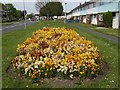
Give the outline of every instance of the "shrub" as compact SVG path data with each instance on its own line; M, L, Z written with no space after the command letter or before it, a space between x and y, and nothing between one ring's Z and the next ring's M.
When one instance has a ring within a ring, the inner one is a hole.
M112 25L113 17L112 12L108 12L110 11L106 12L103 14L103 20L105 24L106 27L112 27Z

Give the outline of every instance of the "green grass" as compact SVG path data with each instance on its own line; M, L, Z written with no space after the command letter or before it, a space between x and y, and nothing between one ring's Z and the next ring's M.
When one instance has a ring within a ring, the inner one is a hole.
M91 34L84 31L85 30L79 30L74 24L74 27L70 26L70 24L65 24L61 21L40 21L33 25L26 28L27 29L19 30L3 34L2 39L2 60L3 58L2 65L2 87L5 88L25 88L27 84L30 88L38 88L43 87L41 88L49 87L48 85L40 84L38 87L37 84L33 84L30 82L21 81L13 79L11 76L6 73L6 68L10 65L11 59L13 59L16 55L17 54L16 52L17 44L21 44L26 38L31 36L34 31L38 30L38 29L46 26L47 27L63 27L75 29L81 36L85 36L88 40L92 40L95 45L96 46L97 46L100 51L101 55L103 55L105 60L107 63L110 69L106 76L101 78L98 82L98 79L91 83L84 83L79 85L75 85L75 87L80 88L114 88L118 86L118 45L111 42L105 39L101 38L96 35L91 35Z
M120 37L119 32L120 34L120 29L116 29L108 28L103 29L105 28L101 29L97 28L97 26L95 26L88 24L79 23L75 23L75 25L79 25L84 27L89 28L92 30L103 33L104 34L112 35L113 36Z
M7 23L2 23L3 26L12 25L14 23L10 22L5 22Z
M1 24L3 25L1 26L6 26L11 25L15 23L20 23L20 21L11 21L13 22L8 22L0 23Z

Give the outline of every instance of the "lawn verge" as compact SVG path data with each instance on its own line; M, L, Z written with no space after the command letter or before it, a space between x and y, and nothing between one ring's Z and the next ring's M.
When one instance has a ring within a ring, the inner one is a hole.
M114 29L110 28L100 27L88 24L78 23L73 23L76 25L88 28L91 30L92 30L105 34L113 36L120 38L119 32L120 34L120 29Z

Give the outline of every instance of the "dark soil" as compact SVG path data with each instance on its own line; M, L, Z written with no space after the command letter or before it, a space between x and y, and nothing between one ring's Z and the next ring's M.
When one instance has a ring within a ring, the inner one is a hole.
M64 89L64 87L67 88L75 88L77 86L82 84L82 83L86 84L84 83L92 83L96 81L98 81L102 78L105 77L105 76L109 70L109 68L106 62L104 60L101 65L102 65L103 69L103 73L100 74L102 75L100 75L95 78L91 80L90 79L86 79L81 81L80 80L79 78L75 78L72 80L64 79L60 79L56 77L57 78L48 78L42 79L41 78L40 83L37 84L42 84L48 86L48 87L57 88L63 87ZM25 77L22 76L22 77L17 73L15 72L13 67L12 66L11 64L7 69L6 72L14 79L18 80L22 82L27 82L31 80L25 78Z

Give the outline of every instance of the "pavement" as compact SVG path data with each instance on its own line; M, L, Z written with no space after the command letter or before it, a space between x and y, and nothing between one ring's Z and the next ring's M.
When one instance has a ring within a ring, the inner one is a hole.
M22 21L18 23L15 23L11 25L2 26L2 28L0 28L0 32L2 29L2 34L4 34L4 33L16 30L21 30L19 29L25 28L25 24L24 21ZM26 21L26 26L28 26L36 23L36 21Z
M82 30L85 30L87 32L92 34L94 34L105 39L106 39L113 42L114 43L120 44L120 38L113 36L105 34L92 30L86 27L83 27L83 26L75 26L75 25L72 25L73 26L76 27ZM70 24L71 25L71 24Z

